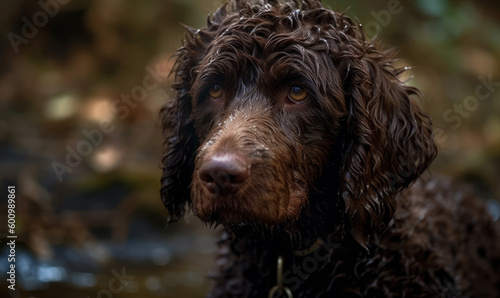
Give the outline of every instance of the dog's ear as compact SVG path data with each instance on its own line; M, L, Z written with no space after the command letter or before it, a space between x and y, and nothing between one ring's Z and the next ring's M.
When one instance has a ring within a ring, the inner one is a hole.
M371 47L360 57L352 58L346 65L344 87L348 109L342 147L342 162L340 174L340 194L345 200L347 215L349 219L354 239L365 248L374 232L380 232L392 218L394 212L396 194L406 188L426 170L436 155L437 148L433 138L432 124L430 118L421 108L416 100L420 100L419 91L402 83L398 78L402 71L396 69L390 64L391 60L386 53L378 52Z
M172 72L175 76L175 82L172 88L175 93L175 99L163 106L160 112L160 117L163 134L163 151L162 164L163 174L161 180L161 198L169 213L168 222L176 221L184 214L186 203L190 203L190 185L194 168L194 156L199 144L191 118L192 104L190 93L193 77L193 70L197 67L206 48L204 41L205 36L199 37L194 29L187 27L184 45L177 51L175 65Z
M168 222L174 221L178 219L184 214L186 202L189 202L191 177L194 169L193 160L198 143L192 123L189 117L191 110L190 98L178 93L178 97L161 109L160 115L164 139L162 164L163 174L161 180L161 198L169 213Z

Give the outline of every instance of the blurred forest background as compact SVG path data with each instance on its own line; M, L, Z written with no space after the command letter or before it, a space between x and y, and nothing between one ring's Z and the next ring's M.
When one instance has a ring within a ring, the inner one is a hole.
M183 24L195 27L204 26L207 14L225 1L189 0L154 0L136 1L114 0L75 0L7 1L0 1L0 178L2 199L0 205L0 272L7 273L7 186L15 185L17 190L16 253L17 291L8 293L5 277L0 280L0 297L13 297L202 297L207 289L209 272L215 247L215 233L191 216L165 229L167 215L159 198L161 145L158 115L160 106L171 99L169 72L173 64L172 56L183 40ZM401 65L412 66L408 83L420 88L424 93L423 106L432 115L441 152L432 168L432 173L449 175L469 181L488 204L494 217L499 218L500 171L500 4L492 0L377 0L368 2L340 0L322 3L358 19L371 37L380 37L385 45L398 47Z

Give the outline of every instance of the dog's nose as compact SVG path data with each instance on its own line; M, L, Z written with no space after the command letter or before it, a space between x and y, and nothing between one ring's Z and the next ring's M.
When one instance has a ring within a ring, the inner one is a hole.
M216 194L218 193L224 195L235 193L240 187L243 182L249 178L250 174L250 165L246 158L240 155L232 153L226 153L222 154L218 154L208 157L203 163L200 169L199 174L200 179L202 180L205 187L212 193Z

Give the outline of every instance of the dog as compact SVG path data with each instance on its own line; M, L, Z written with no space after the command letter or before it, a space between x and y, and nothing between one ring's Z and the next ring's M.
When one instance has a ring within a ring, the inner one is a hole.
M169 223L178 220L188 208L205 223L224 226L214 270L211 275L213 285L207 297L498 297L500 293L500 251L499 232L483 204L464 186L441 177L422 178L437 153L431 120L419 104L420 92L397 79L404 70L394 67L393 52L381 50L365 37L362 26L343 14L331 11L315 0L280 1L276 0L249 1L233 0L216 11L201 29L188 28L183 46L176 52L174 99L163 107L160 114L163 129L164 151L162 160L161 197L169 213Z

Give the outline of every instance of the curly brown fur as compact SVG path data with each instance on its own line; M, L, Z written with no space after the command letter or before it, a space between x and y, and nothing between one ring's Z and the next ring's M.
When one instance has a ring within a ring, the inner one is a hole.
M429 166L437 152L433 137L431 120L418 104L419 91L398 81L401 70L394 67L391 52L378 50L364 35L361 26L344 15L324 8L319 1L246 1L234 0L224 6L208 19L207 26L199 30L188 28L184 45L178 50L175 71L175 100L163 108L161 114L165 138L161 195L173 222L183 215L186 203L200 219L208 223L223 224L229 234L223 237L210 297L264 297L276 283L276 259L282 255L285 262L284 281L296 297L364 297L497 296L499 290L498 269L500 265L498 234L483 206L468 193L447 181L432 180L409 187ZM300 257L296 252L308 248L318 240L322 240L323 246Z

